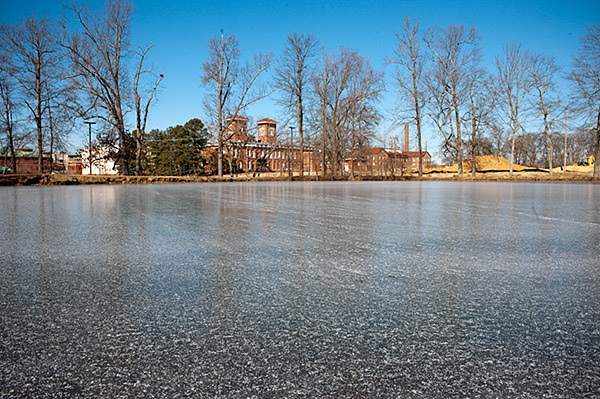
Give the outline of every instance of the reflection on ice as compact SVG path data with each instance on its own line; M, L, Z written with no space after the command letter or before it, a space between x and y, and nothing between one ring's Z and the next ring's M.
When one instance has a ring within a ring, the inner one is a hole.
M426 183L281 183L0 188L0 299L4 313L1 319L0 396L179 397L286 397L570 397L595 396L600 388L600 262L597 249L600 242L600 187L592 184Z

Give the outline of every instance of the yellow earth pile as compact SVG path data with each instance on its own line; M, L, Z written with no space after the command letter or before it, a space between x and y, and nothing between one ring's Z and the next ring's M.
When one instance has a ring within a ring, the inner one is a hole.
M581 166L577 165L567 165L566 170L566 172L588 173L592 174L594 169L594 165ZM553 173L561 173L565 172L564 168L559 166L560 167L557 167L553 168Z
M479 172L490 172L495 171L499 172L504 171L510 171L510 162L503 157L492 155L487 155L485 156L480 156L476 158L476 170ZM455 164L437 171L433 169L426 171L426 173L433 172L458 173L458 164ZM470 158L463 161L463 171L466 172L471 171L472 167L472 159ZM534 168L513 164L513 170L516 171L538 170Z

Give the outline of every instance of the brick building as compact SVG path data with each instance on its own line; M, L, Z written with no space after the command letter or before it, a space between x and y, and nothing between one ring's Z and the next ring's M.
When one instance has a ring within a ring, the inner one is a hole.
M409 138L409 130L408 125L405 125L405 136L404 151L402 152L402 156L404 159L404 164L405 168L410 169L418 169L419 165L419 151L410 151ZM422 158L423 168L427 168L431 167L431 156L426 150L422 152Z
M54 155L54 159L53 170L59 173L74 174L82 174L82 160L80 154L64 153L59 153Z
M280 141L277 136L277 122L268 118L261 119L257 122L256 139L248 135L248 123L249 119L239 115L226 118L227 128L225 135L226 140L224 144L224 154L223 161L225 166L231 159L235 172L274 172L285 173L289 171L298 172L301 164L300 157L300 147ZM307 173L316 171L320 169L320 159L318 151L310 147L304 147L304 154L302 162L303 170ZM218 146L214 144L206 147L205 152L214 152L218 151Z
M230 161L235 172L278 172L283 174L291 172L298 173L302 164L304 173L312 173L321 171L321 155L319 150L309 146L304 147L304 155L301 162L300 157L300 149L298 145L291 145L287 139L280 140L277 135L277 122L267 117L256 122L256 138L248 134L248 118L238 115L226 118L227 129L225 135L223 160L224 164L224 170L228 170ZM403 149L378 147L366 148L356 152L353 158L344 159L343 172L347 174L359 174L386 175L400 173L405 169L418 169L419 155L418 151L409 151L409 139L408 126L405 126L405 141ZM203 151L205 158L216 160L217 145L213 144L206 147ZM431 167L431 155L426 151L422 151L423 167ZM206 173L215 173L217 170L207 170ZM327 165L330 172L332 165Z
M39 173L38 164L38 154L33 151L33 149L27 148L23 148L15 150L16 160L16 165L12 165L12 160L9 151L3 151L0 155L0 166L11 169L14 173L23 174L35 174ZM52 159L49 153L43 153L42 160L43 173L50 173L52 166Z
M405 136L404 149L375 147L363 149L352 159L346 159L344 163L344 170L346 173L386 175L400 172L407 169L418 169L419 161L419 151L409 151L409 137L408 124L405 127ZM423 167L427 168L431 166L431 155L426 151L422 151Z

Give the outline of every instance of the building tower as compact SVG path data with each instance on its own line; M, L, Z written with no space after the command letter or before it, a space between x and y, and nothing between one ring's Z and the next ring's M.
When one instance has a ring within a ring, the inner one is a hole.
M257 139L259 143L276 144L276 125L279 123L271 119L265 118L257 122L258 128Z
M231 141L246 142L247 140L247 123L249 119L239 115L233 115L226 118L227 129L226 138L230 138Z

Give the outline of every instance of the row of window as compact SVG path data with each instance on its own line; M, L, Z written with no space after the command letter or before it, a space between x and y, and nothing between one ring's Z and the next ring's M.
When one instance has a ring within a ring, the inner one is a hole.
M246 149L246 158L264 158L268 153L263 150L256 150ZM284 151L276 151L271 154L270 158L275 159L288 159L288 153ZM233 148L232 154L234 158L240 158L242 154L243 149ZM300 155L296 152L292 152L292 159L298 159Z

